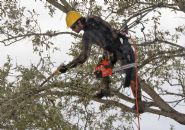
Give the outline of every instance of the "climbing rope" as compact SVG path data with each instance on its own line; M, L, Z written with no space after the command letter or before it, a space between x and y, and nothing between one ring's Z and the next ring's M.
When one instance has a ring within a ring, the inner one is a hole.
M135 64L136 62L135 68L136 72L135 83L135 88L136 86L135 91L135 95L136 105L136 109L138 121L138 130L140 130L140 116L139 109L138 94L138 52L136 42L133 38L130 38L132 43L134 44L132 44L135 50L134 57L135 55Z

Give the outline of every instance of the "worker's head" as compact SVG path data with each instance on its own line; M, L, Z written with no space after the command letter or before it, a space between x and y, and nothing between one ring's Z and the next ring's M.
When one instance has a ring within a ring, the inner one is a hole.
M82 30L83 26L81 23L80 19L82 18L81 14L79 12L75 11L69 11L66 16L66 21L67 27L69 27L74 31L77 33L78 33Z

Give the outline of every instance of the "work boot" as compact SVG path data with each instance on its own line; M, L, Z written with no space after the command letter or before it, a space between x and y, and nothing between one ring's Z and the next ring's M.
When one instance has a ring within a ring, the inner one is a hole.
M104 97L105 96L110 96L110 89L107 89L103 88L105 89L100 89L95 95L95 97L100 99Z

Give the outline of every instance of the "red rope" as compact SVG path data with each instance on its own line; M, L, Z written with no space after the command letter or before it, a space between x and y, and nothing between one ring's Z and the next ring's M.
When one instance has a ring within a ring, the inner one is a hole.
M138 130L140 130L140 116L139 109L138 94L138 66L137 68L138 64L137 61L138 63L138 53L137 55L138 52L136 44L136 40L135 42L131 37L131 40L133 44L133 46L135 50L135 61L136 65L135 68L136 72L136 76L135 79L136 77L135 81L135 85L136 89L135 87L135 93L136 107L138 122Z

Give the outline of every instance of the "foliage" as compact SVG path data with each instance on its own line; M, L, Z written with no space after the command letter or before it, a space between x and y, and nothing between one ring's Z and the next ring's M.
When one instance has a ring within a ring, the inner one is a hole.
M134 100L129 89L124 89L121 85L122 76L117 74L112 77L112 96L105 99L97 99L92 96L100 87L99 82L92 73L94 65L97 63L101 52L100 49L95 46L92 47L91 56L85 64L81 65L74 69L72 69L62 76L55 76L43 87L39 86L51 73L51 69L54 64L49 55L45 58L41 55L47 50L56 50L52 39L68 33L76 38L70 50L69 55L76 57L80 53L81 43L81 36L70 32L61 32L57 30L44 30L38 25L43 24L38 22L39 13L35 10L28 10L27 7L21 7L19 1L15 0L0 1L0 18L1 22L0 31L0 43L7 47L13 44L17 44L24 40L30 40L34 46L33 51L38 52L41 57L40 62L36 65L32 64L28 67L22 66L11 62L11 58L7 56L7 61L0 69L0 129L62 129L67 130L72 129L76 130L79 129L100 130L104 129L109 130L129 130L133 129L133 121L136 117L135 111L131 108ZM48 2L40 1L32 1L35 2L41 2L52 19L56 12L56 8L64 12L71 9L75 9L81 11L84 16L88 16L92 14L100 16L105 19L115 28L119 28L127 24L132 35L136 36L137 43L139 71L139 76L143 94L143 103L145 106L145 112L164 116L173 119L181 124L185 124L185 113L178 112L178 106L184 105L185 93L185 88L184 79L185 71L184 46L179 41L185 33L185 25L176 25L173 33L170 29L164 30L160 25L160 20L163 14L163 8L168 9L171 13L184 12L182 6L184 5L183 1L170 1L164 0L160 1L150 0L128 0L127 2L122 0L106 0L99 5L96 0L90 0L68 1L69 3L63 0L45 0ZM174 129L173 124L170 129ZM132 32L136 29L136 33Z

